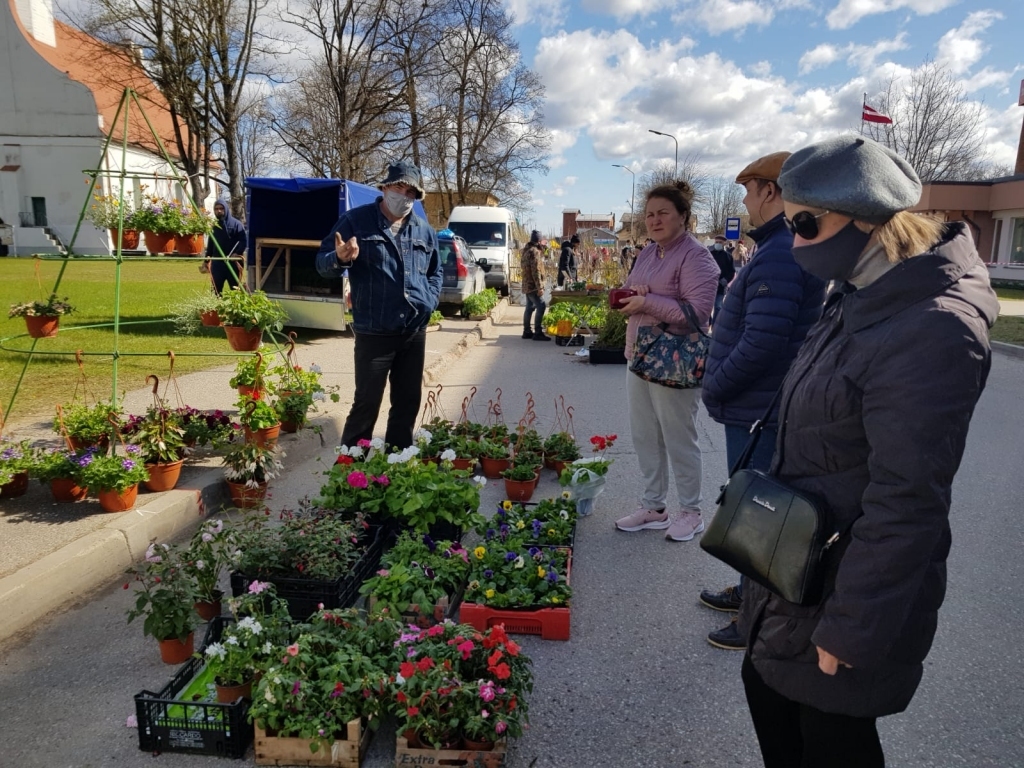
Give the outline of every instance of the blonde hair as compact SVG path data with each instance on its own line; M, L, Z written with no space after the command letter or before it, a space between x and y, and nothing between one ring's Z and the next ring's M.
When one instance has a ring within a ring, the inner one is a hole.
M907 211L900 211L875 230L877 242L882 246L890 263L897 263L928 251L941 239L944 223L930 215L912 213Z

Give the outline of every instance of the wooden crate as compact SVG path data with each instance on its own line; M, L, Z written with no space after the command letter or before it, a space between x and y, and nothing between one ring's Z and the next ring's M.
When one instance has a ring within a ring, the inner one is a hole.
M336 740L330 747L322 746L316 753L310 752L310 740L298 738L270 736L257 724L255 728L255 763L259 765L280 766L322 766L344 768L359 768L372 736L372 731L362 725L361 720L355 719L346 724L346 738Z
M406 739L399 734L396 744L395 765L399 767L418 766L436 766L472 768L500 768L505 765L506 745L504 741L497 742L493 750L487 751L480 751L460 749L450 750L440 750L409 747Z

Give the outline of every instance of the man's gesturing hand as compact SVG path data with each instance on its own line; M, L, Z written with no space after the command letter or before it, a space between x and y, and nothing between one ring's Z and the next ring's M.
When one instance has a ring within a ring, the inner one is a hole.
M359 249L357 241L355 237L351 237L348 241L344 241L340 233L335 232L335 247L337 259L344 264L349 264L358 258L359 253Z

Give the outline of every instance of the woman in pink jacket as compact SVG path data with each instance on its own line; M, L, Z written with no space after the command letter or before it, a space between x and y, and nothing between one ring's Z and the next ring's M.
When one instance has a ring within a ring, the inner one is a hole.
M628 371L626 387L632 437L644 483L644 493L636 511L616 522L617 529L631 533L647 529L666 530L666 539L687 542L704 529L700 511L702 462L696 426L700 389L674 389L644 380ZM720 271L709 251L688 231L692 211L693 189L685 180L651 189L646 196L646 226L653 243L643 248L624 287L636 290L621 309L628 316L626 356L632 359L638 327L667 323L670 333L693 333L695 329L689 328L680 302L689 303L705 331L714 303ZM670 465L677 487L681 511L671 519L667 507Z

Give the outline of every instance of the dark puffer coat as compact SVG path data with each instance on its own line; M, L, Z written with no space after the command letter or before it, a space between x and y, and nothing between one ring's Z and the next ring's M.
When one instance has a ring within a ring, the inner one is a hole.
M809 329L821 317L826 283L801 269L795 262L791 252L793 237L785 227L781 214L750 233L757 244L757 251L731 284L715 323L702 386L702 399L712 419L722 424L748 426L761 417L781 384Z
M990 366L988 331L998 314L998 303L965 224L947 224L942 239L931 252L904 261L862 290L831 296L823 318L810 332L785 381L774 467L781 479L826 501L836 529L851 529L829 553L832 572L820 605L804 607L786 602L753 583L743 602L746 625L752 627L749 655L765 683L785 697L829 712L861 717L877 717L905 710L922 678L923 662L931 647L946 586L946 561L952 541L948 519L953 478L960 464L973 411L985 385ZM816 645L851 665L830 677L818 669Z

